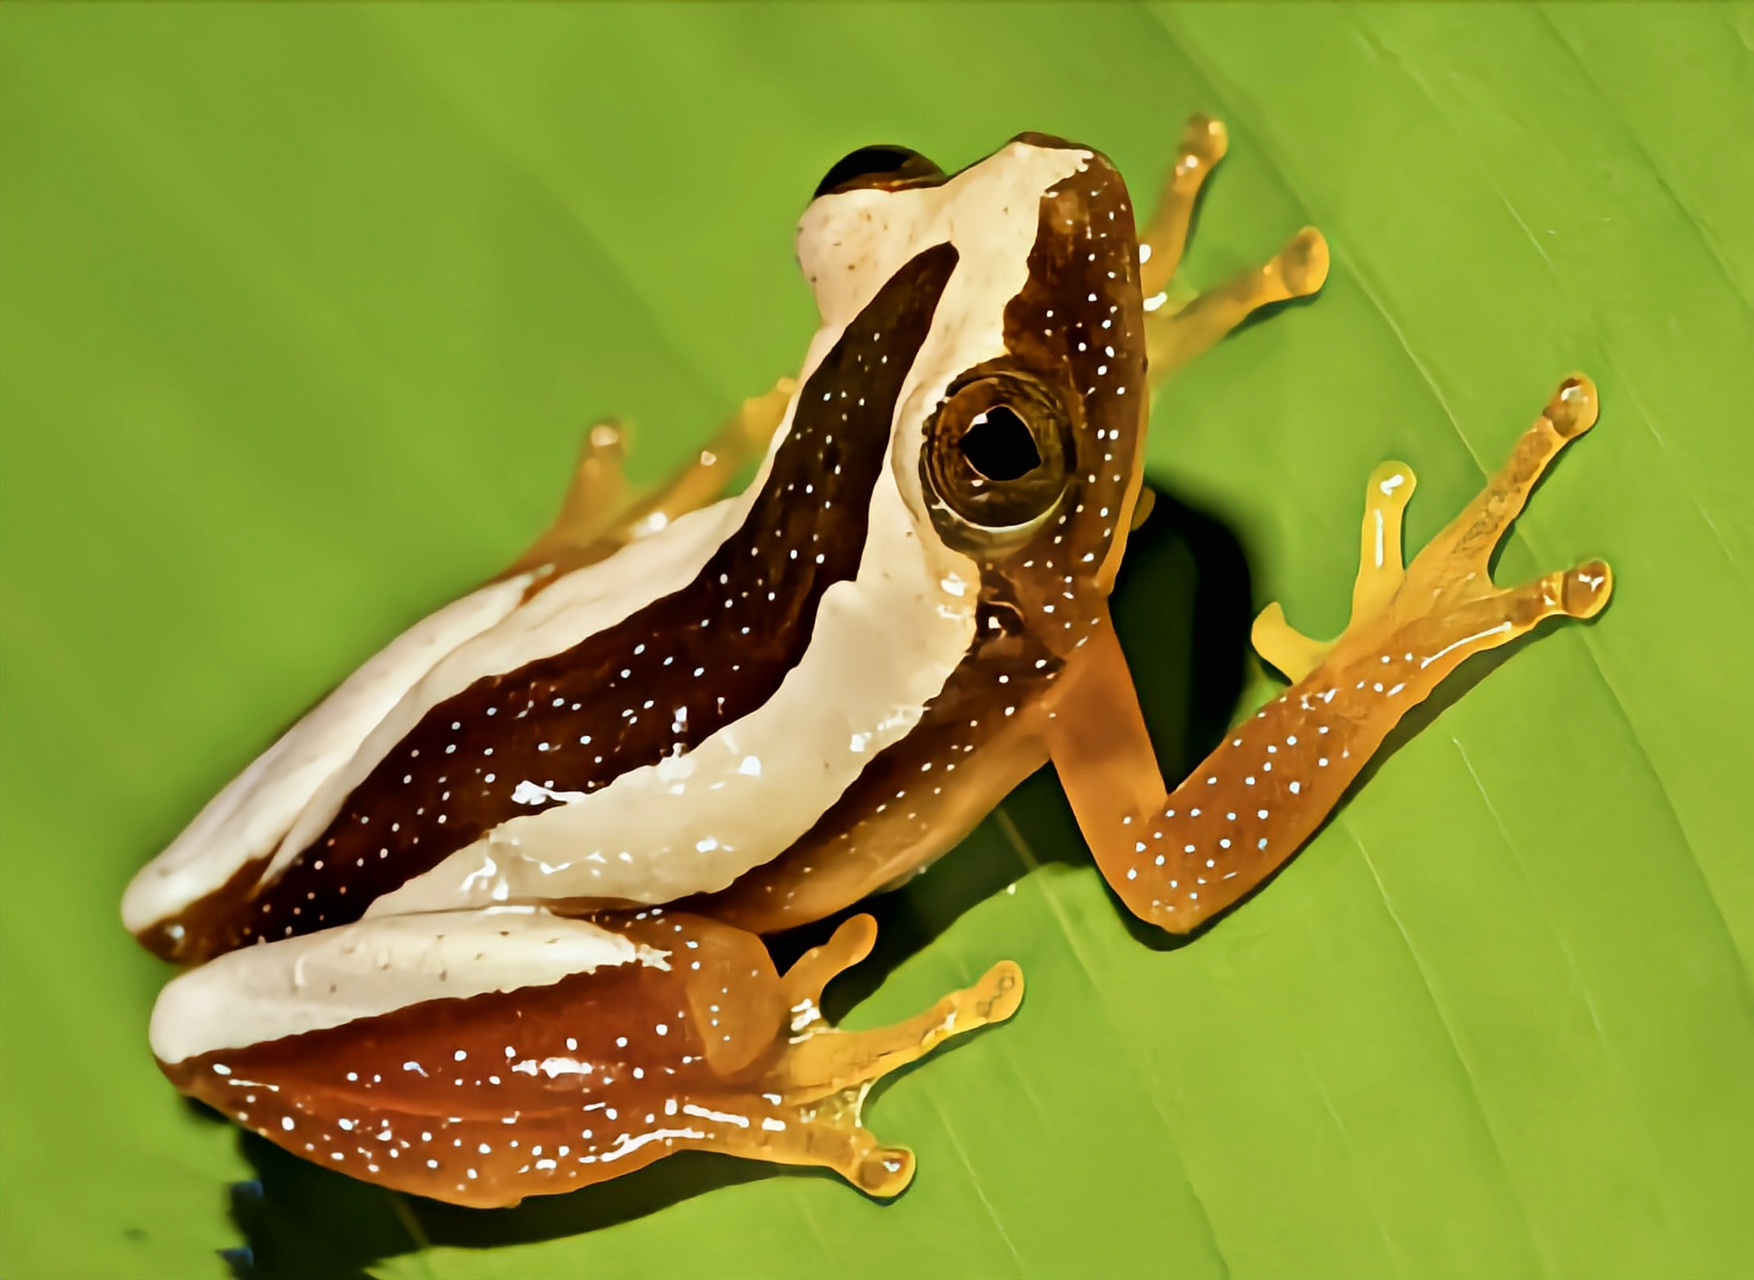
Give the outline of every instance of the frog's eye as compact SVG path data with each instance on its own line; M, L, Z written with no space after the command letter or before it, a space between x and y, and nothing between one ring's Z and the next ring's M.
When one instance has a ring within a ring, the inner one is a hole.
M936 185L945 181L945 174L935 163L912 149L890 145L877 145L860 148L848 154L829 169L813 193L815 197L860 189L898 190L904 188Z
M922 469L929 492L960 521L985 536L977 539L987 545L1033 526L1054 509L1064 493L1074 464L1073 433L1065 409L1054 395L1036 380L1008 372L958 382L927 423Z

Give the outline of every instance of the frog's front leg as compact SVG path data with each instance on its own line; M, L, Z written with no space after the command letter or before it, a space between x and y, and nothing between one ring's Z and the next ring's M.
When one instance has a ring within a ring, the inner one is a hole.
M657 489L638 498L632 494L623 470L624 432L612 419L599 422L587 431L560 511L553 523L499 576L508 577L549 564L564 570L599 561L636 539L663 528L678 517L716 500L742 468L764 453L781 421L795 387L790 379L781 378L769 392L748 399L687 466Z
M1304 228L1271 260L1191 299L1174 297L1174 277L1182 259L1193 210L1204 181L1229 147L1223 124L1196 114L1185 127L1174 163L1165 180L1154 215L1140 236L1141 260L1140 275L1146 310L1147 364L1154 382L1205 352L1259 307L1316 293L1326 279L1330 260L1325 240L1315 228Z
M367 1181L459 1204L488 1208L602 1181L684 1148L833 1169L871 1195L896 1195L912 1176L911 1153L880 1144L861 1122L861 1108L870 1084L947 1038L1009 1016L1021 999L1021 976L1007 961L918 1017L886 1029L845 1033L825 1027L818 1006L827 980L868 954L877 930L869 917L857 917L781 976L756 936L707 919L653 909L576 920L531 907L383 917L226 954L168 984L154 1009L151 1044L176 1087L299 1155Z
M1338 641L1322 645L1290 630L1276 604L1263 612L1254 636L1263 655L1295 680L1291 688L1239 726L1173 793L1166 795L1112 626L1098 630L1044 720L1052 758L1104 876L1133 912L1172 931L1186 932L1233 904L1275 871L1313 833L1396 723L1469 655L1507 643L1551 615L1589 618L1605 607L1611 588L1610 570L1598 561L1502 591L1489 580L1488 558L1549 461L1596 420L1596 396L1587 378L1567 380L1484 491L1402 571L1399 519L1413 480L1406 467L1389 463L1370 478L1352 620Z

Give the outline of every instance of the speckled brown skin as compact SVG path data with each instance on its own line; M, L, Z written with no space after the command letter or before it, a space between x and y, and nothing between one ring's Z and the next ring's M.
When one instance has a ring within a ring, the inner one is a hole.
M822 919L880 890L930 862L963 838L1002 798L1047 760L1047 748L1033 717L1005 716L1013 691L1001 678L1017 672L1019 680L1041 674L1035 665L1048 651L1016 626L1016 613L997 608L983 615L976 645L909 737L880 754L836 804L798 841L778 858L745 874L726 890L688 901L687 908L758 933L769 933Z
M505 675L488 677L432 708L354 791L324 832L265 884L259 866L178 917L149 938L164 958L193 963L262 939L290 937L358 919L371 903L510 818L552 806L514 799L517 780L535 778L551 789L590 792L641 766L686 751L761 705L797 663L810 640L812 622L825 590L856 573L864 542L869 494L885 461L895 398L957 259L950 245L920 253L870 304L812 376L750 516L687 586L569 649Z
M1064 494L1046 522L1024 536L989 535L958 526L950 512L933 510L942 535L978 559L982 608L972 647L914 732L879 756L810 832L779 858L747 874L725 892L695 901L694 908L763 933L818 919L863 898L949 849L1047 756L1045 740L1029 723L1036 706L1094 630L1106 624L1108 587L1095 572L1124 532L1140 481L1143 418L1148 405L1136 243L1131 205L1119 174L1100 156L1042 199L1028 285L1004 313L1008 359L981 370L1028 377L1064 408L1073 442Z
M669 956L668 968L629 964L572 977L548 986L411 1005L388 1014L264 1043L194 1056L164 1068L174 1084L262 1135L324 1166L400 1190L479 1208L604 1181L683 1148L715 1150L783 1163L828 1165L872 1195L895 1195L912 1175L911 1153L881 1146L859 1119L869 1084L949 1037L1010 1016L1023 990L1015 966L1001 963L976 985L897 1027L853 1033L821 1029L804 1037L827 979L867 955L876 934L870 917L855 918L781 977L756 936L700 917L651 911L601 917L601 923Z
M1021 976L1008 964L913 1022L850 1036L811 1024L822 983L870 948L869 920L843 929L826 951L779 979L755 934L736 927L737 912L706 900L690 912L592 910L591 919L613 930L646 933L654 946L681 930L707 971L604 968L540 988L423 1003L329 1028L165 1064L176 1084L293 1151L367 1179L464 1204L493 1205L602 1179L687 1146L832 1167L872 1194L895 1194L912 1175L911 1155L879 1145L858 1123L868 1081L923 1052L943 1036L1010 1015L1021 996ZM1025 743L1011 729L1102 615L1092 567L1104 561L1139 481L1134 447L1146 402L1132 218L1120 176L1098 156L1088 170L1042 199L1031 284L1006 312L1007 376L1029 377L1062 406L1072 438L1064 496L1026 539L953 531L980 551L982 601L975 646L899 752L883 753L820 825L863 812L873 824L841 833L814 919L872 888L855 860L877 855L908 866L938 854L1015 782L1020 762L1040 763L1039 734ZM396 818L374 811L357 824L357 796L328 833L261 902L301 910L296 932L357 916L382 887L361 880L375 860L359 841ZM950 786L914 785L922 811L888 827L875 788L908 793L897 772L919 775L930 758ZM426 718L447 742L410 740L376 772L387 778L441 752L458 735L444 706ZM785 469L789 438L768 482L786 501L766 524L804 519ZM347 877L316 878L344 839L353 858ZM891 308L868 323L899 348L907 339ZM322 897L321 920L305 921L301 889ZM241 941L216 931L190 945L224 949ZM380 875L406 875L407 851L398 847ZM499 709L510 716L552 700L544 695ZM717 1044L715 1018L735 1029L730 1044ZM432 823L407 823L410 836L432 839ZM959 817L934 802L943 794L962 806ZM587 1076L561 1062L594 1064Z
M1274 605L1256 629L1257 645L1299 683L1239 727L1172 795L1167 793L1107 608L1109 579L1061 571L1123 542L1136 488L1143 427L1123 393L1144 384L1143 366L1110 385L1094 376L1109 345L1092 342L1091 321L1112 306L1120 350L1141 347L1137 273L1099 253L1073 292L1100 299L1090 310L1050 318L1055 299L1024 292L1007 312L1007 342L1023 367L1071 372L1064 399L1082 417L1080 474L1064 515L1021 544L1001 545L982 565L986 614L969 654L914 735L890 748L808 835L781 857L696 906L720 918L763 932L816 920L904 877L966 834L1019 781L1051 758L1105 878L1134 913L1172 932L1190 932L1253 891L1313 834L1399 719L1471 654L1506 643L1555 613L1588 618L1605 606L1612 581L1599 562L1504 593L1492 588L1486 561L1547 463L1596 421L1595 391L1587 379L1568 379L1487 490L1401 574L1399 519L1414 477L1393 463L1378 471L1367 499L1364 551L1375 547L1379 516L1389 564L1362 563L1353 620L1341 640L1323 647L1290 633ZM1197 350L1256 307L1320 285L1328 257L1318 235L1305 230L1267 267L1242 275L1182 311L1184 330L1161 326L1160 342L1181 353ZM1033 278L1062 278L1081 244L1055 227L1090 229L1132 217L1124 202L1068 208L1065 192L1045 200ZM1182 144L1204 166L1177 163L1169 194L1191 202L1213 158L1214 124L1195 122ZM1160 212L1157 286L1168 286L1187 219Z
M1595 421L1594 388L1570 380L1483 495L1401 573L1398 528L1412 473L1391 465L1373 476L1365 526L1386 554L1362 564L1349 629L1330 646L1296 635L1271 608L1257 625L1257 647L1297 683L1244 724L1172 794L1158 769L1106 605L1140 493L1148 374L1191 357L1261 304L1315 291L1326 272L1326 246L1306 230L1272 261L1177 310L1144 306L1170 284L1199 184L1224 149L1221 127L1193 122L1155 220L1137 240L1124 184L1100 155L1041 198L1028 283L1004 311L1005 356L963 372L928 422L920 475L936 534L979 566L975 639L911 733L878 754L801 839L721 892L639 911L600 901L557 904L633 941L662 962L612 962L544 985L419 1003L162 1065L176 1085L298 1154L373 1182L462 1204L492 1206L599 1181L686 1147L833 1168L871 1195L895 1195L912 1175L912 1155L877 1143L859 1117L869 1083L950 1036L1011 1015L1021 996L1021 975L1007 962L918 1017L888 1029L844 1034L820 1022L823 984L870 951L875 925L859 916L780 976L758 934L825 917L937 857L1043 761L1052 760L1102 872L1132 912L1173 932L1195 929L1260 885L1316 828L1397 720L1469 654L1506 641L1556 612L1586 618L1606 604L1611 578L1598 563L1500 593L1486 575L1491 549L1551 457ZM451 848L496 819L491 794L458 795L443 758L469 756L471 728L493 715L534 720L513 742L553 741L627 662L629 690L668 680L663 668L630 674L635 657L676 653L692 618L760 590L797 627L830 577L849 573L832 521L797 496L833 465L838 485L806 493L852 502L874 461L838 420L793 427L738 554L697 579L685 608L617 634L613 652L572 652L469 689L468 718L446 703L390 757L289 875L230 915L196 902L184 955L204 955L258 937L258 917L298 912L294 934L348 918L433 858L413 837ZM593 705L590 753L568 753L548 785L585 790L736 717L727 705L660 733L622 698L606 723ZM1038 466L1013 481L968 471L960 439L995 404L1016 405L1037 446ZM928 250L890 285L905 296L866 326L895 351L952 264ZM739 641L734 659L707 642L700 660L736 663L725 700L761 698L787 669L783 654L765 666ZM450 806L441 825L416 804L407 845L376 857L395 799L417 776L426 803ZM835 190L935 185L944 176L914 156L890 173L840 170ZM569 505L539 554L588 556L603 527ZM862 364L835 375L893 405L896 388ZM787 552L808 538L824 558L794 580ZM317 875L344 853L354 864L345 877ZM292 999L324 1000L291 971ZM252 867L214 896L248 892ZM355 926L368 955L373 920Z

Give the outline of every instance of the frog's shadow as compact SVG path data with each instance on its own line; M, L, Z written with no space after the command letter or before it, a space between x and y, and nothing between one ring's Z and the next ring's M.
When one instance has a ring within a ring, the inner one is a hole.
M511 1210L469 1210L382 1190L313 1165L247 1133L240 1146L257 1179L233 1187L231 1212L247 1244L225 1255L236 1275L362 1277L374 1261L434 1245L477 1248L577 1235L645 1216L706 1191L768 1177L833 1177L824 1171L781 1168L707 1153L681 1153L614 1180L560 1196L536 1197ZM1236 534L1221 522L1158 491L1152 517L1133 535L1112 607L1165 777L1180 778L1225 733L1247 672L1252 590L1247 558ZM770 948L782 969L848 915L867 911L879 920L878 946L870 958L834 981L823 1004L835 1021L877 989L896 967L921 950L964 913L1047 861L1089 867L1089 857L1051 768L1026 780L952 855L906 885L832 918L770 939Z

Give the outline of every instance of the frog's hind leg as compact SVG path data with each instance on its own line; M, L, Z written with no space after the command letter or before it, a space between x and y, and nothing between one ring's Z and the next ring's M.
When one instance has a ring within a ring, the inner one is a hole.
M619 423L608 419L588 429L557 518L503 574L503 578L551 564L562 570L602 560L625 545L662 528L676 518L716 500L741 469L765 452L784 414L795 386L790 379L780 379L770 392L748 399L688 465L658 488L644 495L634 494L624 474L625 432Z
M862 1123L862 1107L874 1082L923 1056L947 1039L1011 1017L1022 999L1022 972L1010 961L1000 961L972 986L942 997L930 1009L890 1027L846 1032L821 1025L820 998L827 979L867 956L876 937L875 921L863 914L844 923L826 945L803 955L783 980L791 998L793 1038L765 1083L798 1115L798 1130L761 1153L779 1162L826 1165L870 1195L882 1197L897 1195L911 1180L915 1160L908 1148L883 1146Z
M1269 304L1316 293L1325 280L1330 262L1326 242L1317 230L1305 227L1267 264L1241 274L1217 288L1195 295L1175 291L1175 276L1184 254L1192 213L1207 176L1227 151L1228 139L1223 124L1202 114L1191 117L1179 142L1176 160L1166 178L1153 217L1139 235L1141 254L1140 280L1145 300L1148 369L1154 382L1208 350L1256 309Z
M1502 590L1489 575L1490 555L1549 462L1596 421L1596 391L1586 378L1568 378L1478 497L1402 570L1400 514L1414 483L1410 469L1392 463L1376 470L1368 493L1351 622L1332 644L1315 641L1292 630L1276 605L1265 610L1254 631L1261 653L1295 681L1288 690L1242 723L1175 791L1166 793L1112 627L1099 630L1063 683L1043 730L1078 821L1106 879L1133 912L1175 933L1192 930L1246 896L1289 859L1319 826L1396 724L1468 656L1509 642L1551 616L1592 617L1605 606L1613 585L1609 566L1597 560Z
M873 1196L899 1193L913 1172L910 1152L880 1144L861 1121L870 1084L950 1037L1011 1015L1021 996L1021 975L1008 961L919 1016L886 1028L847 1032L828 1028L820 1013L821 990L834 975L868 955L877 930L869 917L858 917L780 976L759 936L709 919L655 908L572 918L515 908L376 918L228 953L170 982L154 1010L151 1044L176 1086L296 1154L367 1181L464 1205L490 1208L606 1180L685 1148L834 1170Z

